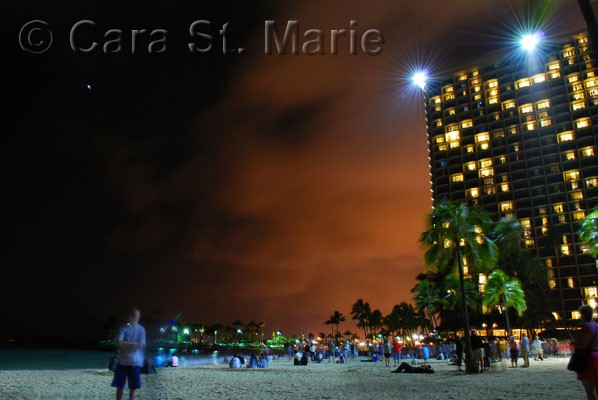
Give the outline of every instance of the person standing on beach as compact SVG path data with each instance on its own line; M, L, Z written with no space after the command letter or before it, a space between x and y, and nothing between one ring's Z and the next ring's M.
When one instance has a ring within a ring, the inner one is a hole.
M517 367L518 359L518 345L516 341L515 336L512 336L509 342L509 348L511 363L511 367L513 368Z
M402 345L401 344L396 337L392 344L392 348L394 359L394 367L398 367L398 364L400 364L401 360Z
M141 371L144 361L144 351L146 344L146 333L144 327L139 324L140 312L137 308L130 308L128 316L129 322L121 331L117 340L117 344L120 350L117 366L111 386L116 387L116 399L121 400L123 395L124 385L128 381L129 395L129 400L135 399L135 391L141 388Z
M527 367L526 368L530 366L529 361L529 340L525 333L522 333L522 336L520 342L520 350L524 363L523 367Z
M335 355L336 353L336 346L335 342L331 339L328 343L329 362L331 362L335 363L336 361Z
M577 379L580 380L584 388L588 400L598 400L598 324L592 321L593 313L592 307L588 305L582 305L579 310L583 323L575 344L575 348L579 350L591 350L590 358L584 371L577 374Z
M471 329L471 345L474 358L478 364L480 373L484 372L484 351L482 339L478 334L477 329Z

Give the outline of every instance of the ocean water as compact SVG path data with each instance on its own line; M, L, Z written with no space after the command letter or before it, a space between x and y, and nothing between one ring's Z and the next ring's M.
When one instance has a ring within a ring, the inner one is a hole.
M0 349L0 370L57 370L80 369L107 369L109 361L114 353L110 351L103 351L60 349ZM220 364L226 362L227 357L217 352L206 352L202 354L179 354L179 366L195 366ZM156 353L154 356L159 362L166 363L168 360L167 352L160 354Z
M0 370L54 370L77 369L106 369L113 352L99 351L63 349L0 349Z

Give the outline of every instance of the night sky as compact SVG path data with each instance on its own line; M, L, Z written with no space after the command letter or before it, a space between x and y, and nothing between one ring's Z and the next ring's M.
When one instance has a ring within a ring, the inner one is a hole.
M416 275L423 270L418 237L431 206L424 115L421 96L409 83L408 74L417 65L427 65L431 73L443 74L468 65L489 51L507 47L516 27L534 19L550 20L548 36L585 28L576 1L549 1L551 7L542 8L533 1L510 0L328 1L280 1L196 2L195 6L173 2L136 2L108 1L86 6L68 2L11 2L4 16L4 78L3 147L6 248L2 276L0 338L65 337L93 336L109 317L137 305L144 314L168 318L182 312L181 321L230 324L235 319L265 321L267 332L280 328L286 333L329 330L322 324L335 309L349 316L351 305L360 297L387 314L394 304L409 300ZM264 55L264 21L275 20L282 31L290 19L299 21L300 33L313 27L325 31L328 54L330 29L350 29L350 21L355 20L358 39L368 29L378 29L387 40L379 56L350 55L347 42L341 42L339 55ZM17 39L22 25L37 18L48 23L53 33L52 47L42 55L23 52ZM192 55L187 45L192 40L188 30L193 20L211 20L212 52ZM167 30L166 53L148 54L149 35L139 38L137 54L131 54L131 29ZM101 44L91 54L72 51L68 33L77 20L95 20L96 26L82 29L76 39L85 47L95 40ZM122 48L117 54L103 54L104 33L113 28L124 30ZM218 31L227 21L231 48L244 47L244 54L222 54Z

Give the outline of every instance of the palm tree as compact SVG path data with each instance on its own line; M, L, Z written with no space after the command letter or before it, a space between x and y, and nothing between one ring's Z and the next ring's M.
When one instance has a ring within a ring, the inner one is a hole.
M466 367L467 373L476 373L478 369L472 353L468 309L466 301L464 263L464 257L468 262L468 269L486 271L495 265L497 258L497 251L495 243L485 235L491 225L491 220L486 213L476 210L469 210L465 203L454 204L450 200L436 204L434 210L428 217L428 230L423 233L420 240L427 249L424 256L424 260L427 267L442 272L458 270L460 286L461 306L465 343Z
M596 260L596 264L598 268L598 207L596 207L586 217L580 224L579 231L579 236L582 241L588 243L589 247L589 252Z
M511 332L508 313L508 307L514 307L520 317L527 308L525 300L525 295L518 279L508 277L501 269L495 269L488 277L483 302L486 307L490 308L498 305L502 309L504 309L505 315L506 325L508 336L511 336Z
M363 301L363 299L358 299L355 304L353 304L351 313L352 315L352 319L358 321L357 327L363 328L364 332L364 339L367 339L367 330L369 326L369 322L371 317L371 309L369 303Z
M376 309L371 312L369 320L370 328L370 335L375 334L376 330L380 331L382 327L383 321L383 316L380 310Z
M412 289L412 293L415 293L413 299L419 310L425 314L428 321L430 322L432 330L437 327L436 314L437 308L442 304L443 300L440 289L432 282L427 278L422 280Z
M346 317L340 312L338 311L334 311L334 313L329 318L333 321L332 322L336 327L336 335L338 338L339 334L339 326L341 323L346 321Z

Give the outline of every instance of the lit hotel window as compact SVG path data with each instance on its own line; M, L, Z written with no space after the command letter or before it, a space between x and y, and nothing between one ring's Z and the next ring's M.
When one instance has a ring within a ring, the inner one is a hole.
M581 210L579 210L572 213L572 217L574 221L579 221L584 219L585 217L585 211Z
M548 218L546 217L542 217L541 219L542 225L547 225L548 223Z
M559 133L557 136L557 141L560 143L573 140L574 138L574 136L573 131L564 131L566 132Z
M548 70L551 71L560 69L560 65L558 61L557 61L548 65Z
M490 187L484 187L484 194L487 195L491 195L495 194L495 188L492 186L488 186Z
M589 187L594 187L598 186L598 178L594 177L590 178L587 178L586 181L586 186Z
M577 83L572 85L572 89L575 93L576 92L583 90L583 85L581 83Z
M526 239L525 242L525 247L527 248L531 248L535 247L535 241L532 239Z
M581 157L590 157L594 156L595 152L593 147L585 147L587 148L580 149L580 153Z
M577 320L581 319L581 315L579 311L571 311L571 319L573 320ZM555 314L554 311L553 314ZM556 318L557 320L559 319L557 318Z
M546 99L545 99L536 103L536 107L538 110L548 108L550 107L550 101Z
M585 95L584 92L580 91L581 92L578 92L573 95L573 99L576 100L581 100L585 99Z
M442 135L438 136L437 135L434 139L437 144L444 143L445 141L445 137Z
M456 115L456 111L455 108L450 108L446 110L446 114L449 116L453 116Z
M539 119L547 118L548 116L548 112L546 111L539 111L537 114Z
M580 109L584 109L586 107L585 105L585 101L581 100L583 101L579 101L572 103L572 110L575 111Z
M458 124L450 124L445 127L445 132L449 133L447 132L459 131L459 127Z
M469 171L473 171L476 170L476 163L474 162L470 162L465 164L465 169Z
M559 71L554 71L549 74L550 79L556 79L561 77L559 76L561 76Z
M543 74L538 74L532 77L532 80L533 84L538 84L546 81L546 77L545 74L541 73Z
M502 164L506 163L506 156L504 155L502 155L497 158L498 162Z
M492 159L488 158L489 159L483 159L479 161L479 167L482 168L488 167L492 166Z
M449 94L444 95L443 99L445 100L443 101L448 101L456 99L455 98L454 94L451 93Z
M461 122L461 126L463 129L467 128L471 128L473 125L473 123L471 119L469 119Z
M475 198L479 197L479 188L471 188L466 191L466 197L469 198Z
M451 175L451 182L455 183L458 182L463 182L464 178L462 173L459 173Z
M441 103L441 99L440 96L435 96L430 99L431 105L439 104Z
M579 76L577 75L573 75L568 77L568 82L572 84L573 83L578 81L579 80Z
M554 279L550 279L552 280L549 280L549 286L552 290L553 289L556 287L556 281ZM557 313L552 313L555 314Z
M588 93L590 97L594 97L598 96L598 90L594 89L592 89L588 91Z
M579 129L589 127L590 123L590 122L589 118L585 117L587 118L582 118L575 121L575 127Z
M501 186L501 191L504 192L509 192L509 184L507 183L501 183L500 188Z
M497 104L499 101L498 97L492 97L487 100L488 105L490 105Z
M482 178L490 176L493 176L494 174L493 168L489 167L490 168L483 168L479 170L479 177Z
M474 77L479 75L479 71L475 70L471 72L471 76Z
M565 182L566 181L571 181L578 180L580 179L580 175L579 171L575 170L571 170L573 171L565 171L563 174Z
M515 82L515 89L520 89L531 86L530 85L530 81L529 78L524 78Z
M442 88L442 92L445 93L452 93L454 90L453 86L451 85L447 86L445 86Z
M504 137L504 131L501 129L497 129L499 130L493 130L492 133L492 137L493 139L500 138Z
M510 135L511 134L513 135L518 133L518 129L517 126L513 125L506 128Z
M574 285L574 281L572 277L569 277L567 280L567 284L569 288L573 288L575 287Z
M575 152L573 151L569 151L565 153L565 158L567 161L572 160L576 158ZM558 172L560 171L555 171Z
M485 132L475 135L475 142L477 143L486 142L490 140L490 136L488 132Z
M539 208L538 209L538 213L541 215L545 215L547 211L546 207L541 207Z
M551 120L550 118L545 118L541 120L540 121L540 125L541 127L545 127L550 126L552 121Z
M481 86L476 86L472 88L473 90L473 92L477 93L481 91Z
M590 71L586 73L586 77L589 78L591 78L595 76L595 72L594 71Z
M536 129L536 123L535 121L531 121L525 124L526 131L532 131Z
M513 108L515 108L515 101L511 100L509 100L502 103L502 109L505 110Z
M560 246L560 250L562 255L570 255L570 246L565 244L564 244Z
M586 88L589 88L594 87L598 85L598 79L596 78L592 78L587 80L584 82Z
M500 203L500 210L503 212L509 212L513 211L513 203L510 201L506 201L508 202L504 202Z
M467 75L465 74L463 74L459 76L458 79L460 81L466 80L467 79Z
M562 53L563 58L571 57L571 56L575 55L575 48L571 47L568 47L567 49L566 47Z
M548 228L546 227L542 227L541 229L542 235L547 235L548 233Z
M493 88L498 86L498 80L496 79L492 79L487 81L487 88Z
M493 89L489 91L488 90L487 96L493 97L491 96L496 96L498 95L498 91L497 89Z
M531 104L526 104L519 107L519 113L523 114L525 113L529 113L534 111L533 105Z
M563 213L564 208L562 203L558 203L553 206L553 209L555 213Z
M581 243L583 244L579 244L579 248L581 253L586 254L590 253L589 252L589 245L586 243Z
M588 43L588 39L589 40L587 36L583 36L578 39L578 44L582 45L583 44ZM593 295L596 296L596 295L597 294Z
M579 191L576 191L571 193L571 199L574 200L582 200L583 198L583 192Z
M465 147L466 154L467 153L472 153L474 152L474 148L473 145L469 145Z
M595 287L586 287L582 290L584 290L584 297L588 299L594 297L598 297L598 288L594 286Z

